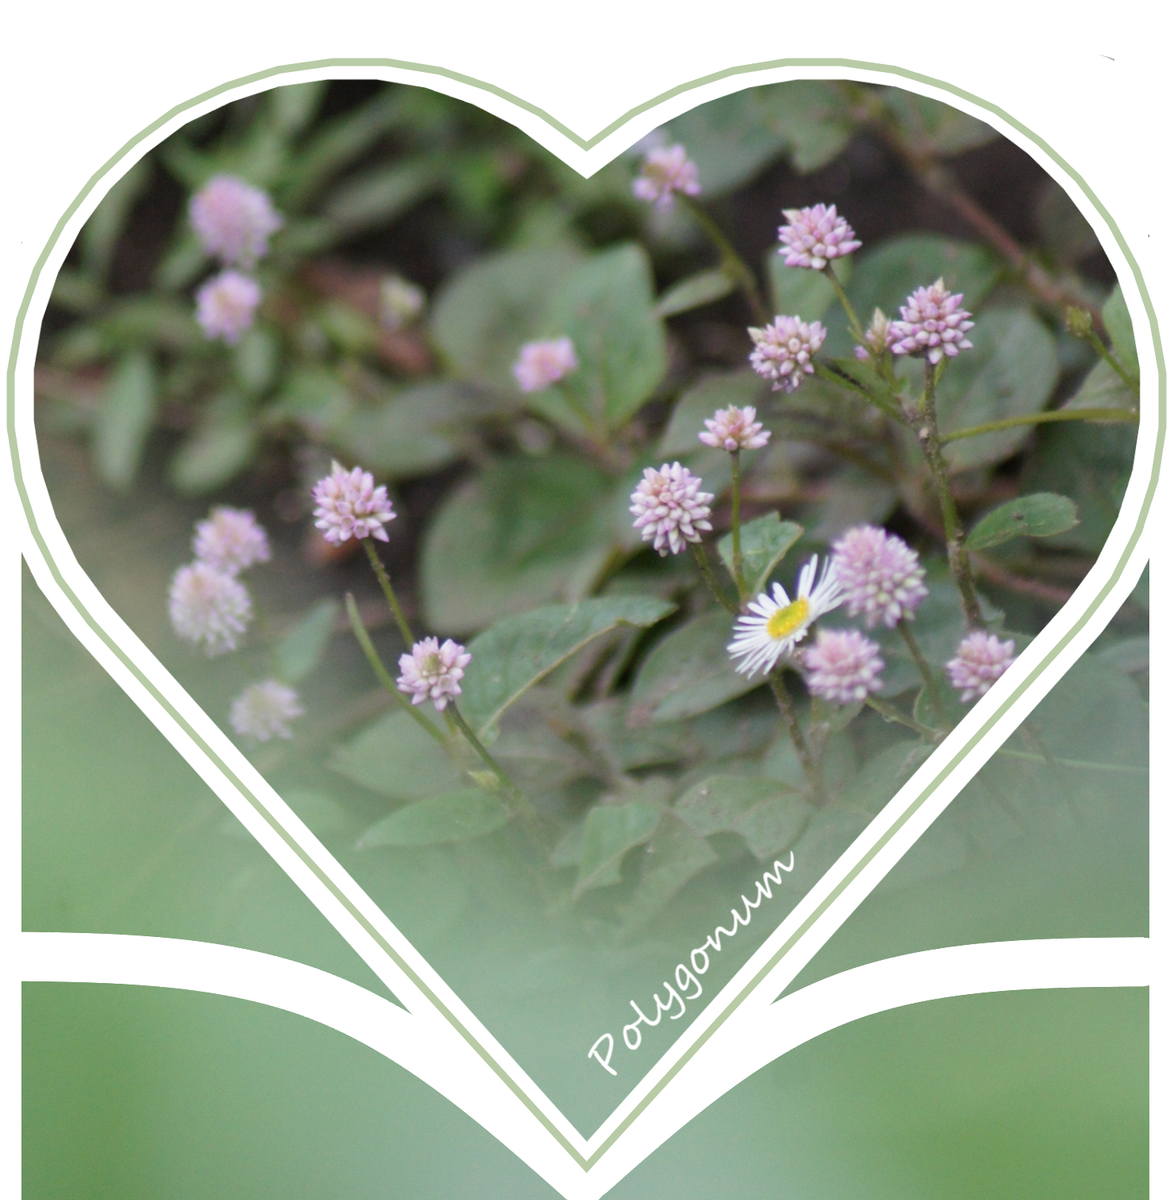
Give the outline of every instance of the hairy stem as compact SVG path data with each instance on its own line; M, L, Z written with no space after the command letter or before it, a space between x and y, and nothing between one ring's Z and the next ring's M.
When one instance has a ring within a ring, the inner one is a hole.
M352 630L374 673L381 684L396 700L402 708L436 740L447 747L447 740L442 732L417 709L396 686L394 681L381 660L362 622L357 605L352 594L348 593L345 598L346 608Z
M728 597L714 573L701 543L690 543L692 554L706 583L717 600L732 615L738 616L741 611L739 605Z
M884 718L887 722L900 724L910 729L929 740L935 740L941 736L939 731L933 730L910 717L906 716L892 705L874 697L868 697L865 703Z
M529 802L495 760L455 705L450 709L454 723L473 749L500 783L502 789L512 802L516 814L529 823L535 821L535 814Z
M823 274L830 282L835 292L837 299L848 318L852 332L858 344L866 345L862 326L834 270L833 264L829 261L823 269Z
M363 537L362 541L368 558L383 591L405 644L410 649L414 643L413 636L391 584L389 576L370 539Z
M770 321L768 311L762 299L754 273L740 256L724 232L703 207L687 195L679 195L679 199L698 223L719 253L722 267L737 284L744 294L757 321L764 325Z
M1017 427L1065 421L1080 420L1137 423L1139 419L1137 410L1113 408L1082 408L1078 409L1066 409L1001 419L945 434L939 435L939 443L943 445L951 442Z
M747 589L743 571L743 559L741 541L740 505L741 497L740 449L731 452L732 473L731 496L732 557L733 573L740 601L744 603L747 598Z
M902 619L897 622L897 628L916 665L926 687L940 725L945 728L948 724L944 701L930 667L914 637L906 620Z
M827 799L822 776L821 766L812 753L801 727L792 701L781 674L773 672L769 677L769 683L779 709L812 792L814 803L818 806L825 804Z
M927 360L925 366L925 391L922 408L923 425L917 432L931 474L941 510L947 546L949 566L958 587L968 628L972 630L986 628L981 612L964 542L964 530L949 485L947 469L941 448L942 443L938 432L935 400L936 378L935 366Z

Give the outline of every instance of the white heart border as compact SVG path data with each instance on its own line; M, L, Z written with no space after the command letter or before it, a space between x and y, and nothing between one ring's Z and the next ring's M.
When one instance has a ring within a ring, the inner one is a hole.
M948 85L895 68L835 61L780 62L734 69L672 90L619 119L593 139L581 139L539 111L494 87L432 67L379 60L344 60L273 69L225 85L172 110L130 141L97 172L58 224L34 271L17 322L8 376L8 432L16 487L26 516L21 545L36 580L69 627L414 1015L444 1018L456 1060L466 1061L470 1048L512 1096L514 1110L529 1129L527 1161L566 1195L602 1194L576 1185L595 1164L631 1162L627 1172L654 1147L641 1150L643 1128L651 1132L659 1093L685 1067L694 1079L708 1058L704 1045L733 1016L740 1026L765 1009L1098 634L1132 588L1146 561L1143 528L1153 494L1165 429L1165 380L1153 311L1138 268L1115 225L1081 180L1038 139L1005 113ZM56 273L77 232L112 183L137 159L199 113L272 86L326 77L378 78L432 87L478 105L511 122L583 174L590 174L665 120L719 95L781 79L827 77L891 83L933 96L985 120L1032 155L1067 190L1097 232L1117 271L1135 326L1144 387L1136 462L1119 519L1094 567L1064 608L958 727L591 1137L584 1139L369 899L106 603L77 563L55 518L39 467L32 417L32 365L37 339L21 334L39 326ZM1152 461L1148 480L1137 467Z

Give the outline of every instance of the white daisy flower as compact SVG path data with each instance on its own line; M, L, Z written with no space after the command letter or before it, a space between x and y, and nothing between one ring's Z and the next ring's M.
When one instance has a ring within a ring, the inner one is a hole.
M827 560L817 582L818 556L813 556L800 572L794 600L790 599L785 589L778 582L773 585L773 598L765 593L749 604L749 612L739 618L734 627L735 639L727 648L740 674L752 675L758 672L769 673L781 657L790 653L818 618L833 610L843 602L843 595L832 564Z

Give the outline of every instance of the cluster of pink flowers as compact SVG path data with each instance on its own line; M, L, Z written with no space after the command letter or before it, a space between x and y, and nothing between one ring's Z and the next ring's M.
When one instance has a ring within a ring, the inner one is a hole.
M383 525L396 517L385 486L375 487L373 476L356 465L350 472L335 460L331 473L316 484L311 495L316 505L314 513L316 527L322 530L327 541L337 545L353 537L359 539L370 536L383 541L389 540Z
M436 637L429 637L415 644L410 652L400 656L399 663L401 674L397 680L398 690L412 696L412 704L417 705L430 698L438 711L443 711L451 699L461 694L459 683L472 657L463 646L449 639L440 645Z
M919 562L917 553L899 537L874 525L849 528L833 546L833 561L845 592L850 616L864 616L866 627L872 629L879 621L892 630L900 620L910 620L928 591L924 583L925 573Z
M512 371L521 391L528 393L540 391L552 385L577 368L579 364L571 338L563 336L556 339L530 342L522 346Z
M955 657L946 663L945 669L951 685L960 692L960 698L964 703L985 694L1015 660L1014 640L1001 641L996 635L975 630L963 638L956 651Z
M686 543L700 543L701 532L711 530L709 503L714 499L714 495L700 490L702 481L677 461L670 465L666 463L660 469L646 468L642 479L632 494L630 511L635 515L634 528L641 530L643 541L650 541L662 557L669 553L678 554L684 550Z
M646 156L641 167L641 173L633 183L633 192L639 199L655 204L658 211L666 212L672 208L675 194L694 196L700 194L701 189L696 166L688 157L684 147L679 144L670 147L653 149Z
M276 738L289 740L293 735L288 723L305 714L297 690L273 679L249 685L232 703L229 716L230 724L238 735L264 743Z
M950 293L940 277L933 285L915 290L900 311L902 319L892 321L888 336L888 344L893 354L925 357L932 364L937 364L944 357L954 357L963 349L973 348L965 333L974 326L970 313L961 308L963 295Z
M796 316L776 316L774 322L764 328L750 328L749 333L756 347L749 356L751 364L757 373L772 382L772 390L793 393L801 384L805 375L814 374L812 356L824 342L827 332L818 321L807 324Z
M224 269L201 286L196 295L198 321L209 340L220 339L233 346L253 323L256 309L262 297L260 286L248 273L268 251L269 237L283 226L283 219L274 209L267 193L233 176L219 175L211 179L192 199L189 210L191 224L204 251L220 261Z
M819 629L814 643L802 654L805 682L811 694L836 704L846 705L865 700L871 694L882 690L884 665L879 646L856 629L834 630Z
M209 658L237 650L254 615L252 597L238 575L253 565L271 560L270 539L251 511L217 505L205 519L196 523L192 546L196 560L176 570L169 587L169 616L176 635L202 648ZM292 737L288 723L303 714L298 694L292 687L273 679L249 685L232 703L228 723L238 735L259 742Z
M702 443L716 449L723 449L729 452L760 448L766 445L771 435L770 431L764 431L762 423L756 420L756 409L751 406L741 407L732 404L725 409L717 410L712 418L704 421L706 429L697 435Z
M862 245L849 224L837 214L835 205L818 204L812 207L782 210L789 223L779 228L780 254L785 255L785 266L823 270L832 259L850 254Z

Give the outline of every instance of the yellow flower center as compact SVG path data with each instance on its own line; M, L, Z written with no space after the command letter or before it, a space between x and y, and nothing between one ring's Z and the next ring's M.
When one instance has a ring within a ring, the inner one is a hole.
M810 608L807 598L799 597L787 606L779 609L769 618L766 627L767 634L774 640L780 640L789 637L808 623Z

